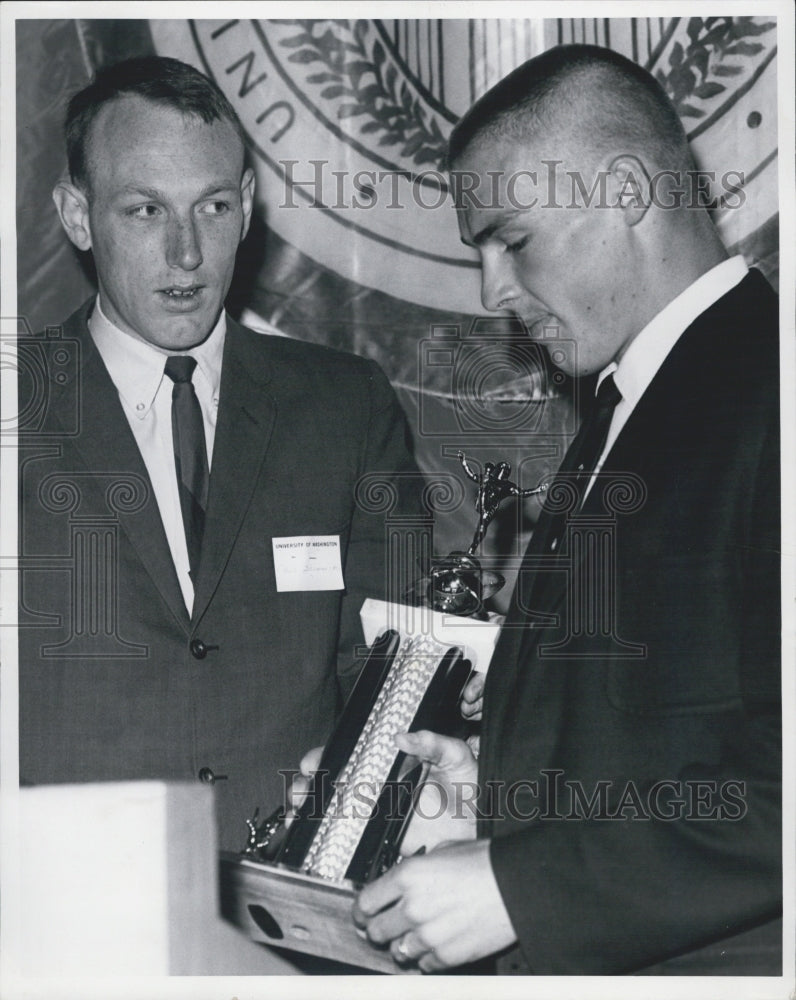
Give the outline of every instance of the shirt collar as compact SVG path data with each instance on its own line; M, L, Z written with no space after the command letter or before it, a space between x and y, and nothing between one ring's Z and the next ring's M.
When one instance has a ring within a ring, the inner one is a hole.
M615 382L624 399L633 407L638 402L665 359L679 338L697 317L743 280L748 271L744 258L738 255L723 261L705 273L674 299L649 322L633 340L620 360L609 365L599 374L598 386L609 373L614 372Z
M165 359L172 353L122 331L104 314L98 294L88 325L93 340L126 408L142 420L150 411L164 375ZM205 341L185 353L196 358L198 366L210 386L213 399L218 396L226 328L226 313L222 310L217 323Z

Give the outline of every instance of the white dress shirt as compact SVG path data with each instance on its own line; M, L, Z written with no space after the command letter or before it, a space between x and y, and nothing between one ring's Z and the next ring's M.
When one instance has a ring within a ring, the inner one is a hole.
M173 383L163 372L169 354L186 353L198 361L192 380L202 412L208 456L208 468L211 468L219 394L222 358L226 329L226 317L223 311L209 337L201 344L186 352L168 352L121 330L111 322L103 311L98 297L88 323L90 333L120 397L121 404L139 448L151 482L187 610L191 613L194 595L177 482L173 447L171 413Z
M615 408L604 449L584 495L588 493L609 452L632 412L679 338L697 317L743 280L748 271L744 258L739 255L722 261L704 274L674 299L643 328L630 344L618 363L614 361L599 374L597 390L604 378L613 373L616 385L623 397Z

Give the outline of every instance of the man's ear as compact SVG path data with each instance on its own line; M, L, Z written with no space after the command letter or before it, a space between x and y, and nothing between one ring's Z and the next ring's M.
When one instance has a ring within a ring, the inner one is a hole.
M644 163L636 156L629 154L622 154L614 159L609 166L609 176L614 189L609 203L620 208L627 226L634 226L642 220L650 206L651 179Z
M71 242L79 249L84 251L90 249L92 244L89 220L89 210L87 197L83 191L70 182L60 181L54 188L52 196L62 225Z
M252 215L255 186L255 176L252 168L247 168L242 177L241 182L241 200L243 215L243 224L240 238L242 242L248 231Z

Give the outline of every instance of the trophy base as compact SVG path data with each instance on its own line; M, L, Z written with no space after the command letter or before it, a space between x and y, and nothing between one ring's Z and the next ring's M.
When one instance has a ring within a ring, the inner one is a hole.
M221 913L223 917L243 931L252 941L357 966L380 974L418 975L417 967L404 968L395 963L389 950L376 948L354 924L351 913L356 891L351 882L334 883L299 872L268 865L228 852L220 852Z

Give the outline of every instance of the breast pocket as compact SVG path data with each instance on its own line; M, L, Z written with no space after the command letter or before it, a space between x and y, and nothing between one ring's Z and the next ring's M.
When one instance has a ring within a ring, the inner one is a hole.
M741 661L744 612L738 580L737 560L730 552L719 554L677 552L658 556L636 574L623 574L616 611L621 634L626 633L646 646L646 657L636 660L616 660L610 663L605 676L606 697L618 710L639 714L677 714L723 710L741 702Z

